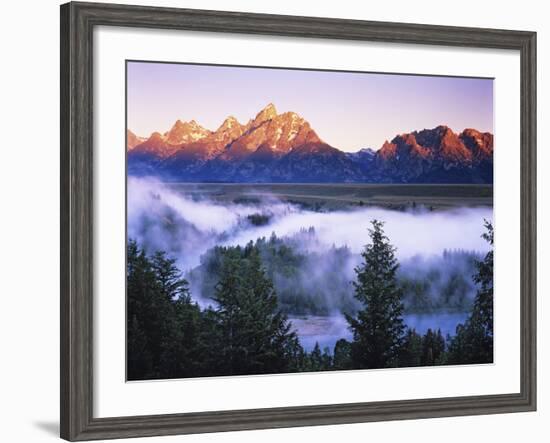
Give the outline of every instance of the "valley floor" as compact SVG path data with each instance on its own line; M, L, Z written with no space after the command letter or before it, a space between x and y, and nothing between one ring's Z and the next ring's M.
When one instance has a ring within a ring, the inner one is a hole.
M430 210L446 209L458 206L464 207L493 206L493 185L455 184L308 184L263 184L235 183L165 183L168 187L198 199L207 198L218 202L251 203L260 201L270 196L286 202L297 204L309 209L320 210L335 210L358 206L376 206L392 209L411 209L423 207Z

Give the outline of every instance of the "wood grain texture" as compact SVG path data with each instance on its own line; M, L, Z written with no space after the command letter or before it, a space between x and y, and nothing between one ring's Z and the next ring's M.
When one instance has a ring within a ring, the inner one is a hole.
M88 3L69 3L61 6L61 157L61 363L61 437L70 441L303 426L528 411L536 409L536 34L531 32L288 16ZM93 170L92 39L94 26L99 25L273 35L284 36L507 49L519 50L521 58L521 375L521 392L516 394L346 404L181 414L103 418L93 418Z

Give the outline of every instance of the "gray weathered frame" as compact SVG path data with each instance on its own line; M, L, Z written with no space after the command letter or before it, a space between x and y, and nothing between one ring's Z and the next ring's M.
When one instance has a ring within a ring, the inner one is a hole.
M61 437L70 441L303 426L528 411L536 410L536 33L531 32L304 17L89 3L69 3L61 6L61 276ZM521 393L478 396L261 409L144 416L93 418L93 324L92 320L93 290L93 150L92 135L93 103L92 99L93 29L98 25L255 34L302 37L519 50L521 61L521 290Z

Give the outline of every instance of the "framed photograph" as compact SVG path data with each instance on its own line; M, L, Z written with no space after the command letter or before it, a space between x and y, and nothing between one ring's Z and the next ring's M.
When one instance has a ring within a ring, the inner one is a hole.
M70 441L528 411L536 409L536 83L536 34L531 32L69 2L61 7L61 436Z

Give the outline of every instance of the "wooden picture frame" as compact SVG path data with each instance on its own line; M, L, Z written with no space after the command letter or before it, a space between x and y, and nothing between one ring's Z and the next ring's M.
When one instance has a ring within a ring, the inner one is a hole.
M532 32L318 18L88 3L69 3L61 6L61 326L61 437L70 441L304 426L529 411L536 410L536 34ZM521 391L516 394L507 394L278 408L140 416L97 418L93 417L93 214L93 100L92 82L93 28L101 25L113 26L253 34L307 38L337 39L519 50L521 61L521 319Z

